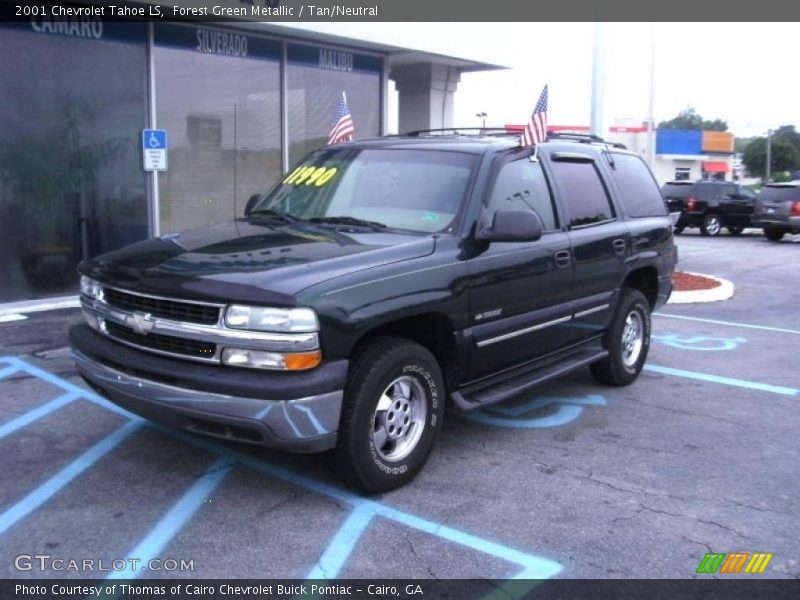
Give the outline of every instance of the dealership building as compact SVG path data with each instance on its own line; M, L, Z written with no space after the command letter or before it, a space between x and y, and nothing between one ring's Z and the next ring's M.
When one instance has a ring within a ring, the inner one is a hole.
M76 264L82 260L152 236L218 223L241 215L248 198L272 185L291 164L326 142L339 97L345 91L358 138L382 135L387 128L387 97L391 80L398 90L399 130L452 126L453 97L462 72L499 68L493 65L418 49L392 46L370 40L336 36L270 23L249 22L220 24L123 22L36 17L25 23L0 23L0 86L5 91L0 117L4 137L0 159L0 312L37 304L73 303L77 288ZM145 171L143 132L148 128L166 130L166 142L165 171Z

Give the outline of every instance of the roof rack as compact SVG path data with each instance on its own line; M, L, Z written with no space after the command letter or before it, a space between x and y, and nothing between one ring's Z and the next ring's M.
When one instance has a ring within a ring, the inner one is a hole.
M450 128L426 129L410 131L400 135L415 137L420 137L426 135L463 135L486 136L496 137L515 136L519 135L519 133L507 130L505 127L452 127Z
M601 137L593 134L574 132L561 132L549 131L546 139L562 139L576 141L583 143L593 143L604 144L613 147L623 149L628 149L624 144L617 142L608 142Z
M490 137L517 137L521 135L521 131L510 130L505 127L453 127L448 128L413 130L400 135L412 137L456 135ZM576 132L548 131L547 140L569 140L584 143L595 143L622 149L628 149L624 144L617 142L609 142L594 134Z

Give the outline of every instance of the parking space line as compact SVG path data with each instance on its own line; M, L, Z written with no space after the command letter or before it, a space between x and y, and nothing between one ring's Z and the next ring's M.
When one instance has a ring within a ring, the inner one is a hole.
M743 328L763 330L783 333L800 334L800 330L796 330L776 327L728 321L713 319L694 317L656 312L654 316L677 319L717 324Z
M755 382L698 372L684 370L650 364L645 364L644 370L669 375L708 382L716 383L783 395L794 396L800 394L800 390L793 388Z
M305 579L335 579L353 551L358 540L373 519L374 512L358 505L350 514L344 522L319 559L317 563L307 575Z
M0 425L0 439L57 410L79 398L79 394L72 392L67 392L61 396L33 409L14 419L6 423Z
M148 426L190 444L268 475L350 505L358 515L348 526L348 531L342 532L341 542L329 545L330 553L325 562L341 569L348 559L353 548L369 522L359 529L356 525L364 519L380 516L431 535L518 565L527 576L543 579L550 578L564 569L558 562L511 548L380 503L357 495L340 487L326 483L284 467L228 447L210 438L193 435L152 422L145 422ZM0 535L23 517L34 511L77 476L115 447L128 435L140 427L145 421L92 392L15 357L5 357L5 360L32 375L55 385L68 392L76 392L83 398L133 420L99 443L45 483L0 515Z
M552 560L520 551L443 525L356 495L339 487L316 480L265 460L259 459L222 445L209 438L198 437L154 423L153 427L169 435L186 441L214 453L226 455L244 465L290 483L347 503L371 513L472 549L518 565L535 574L537 578L545 579L554 576L563 569L562 565Z
M10 365L10 366L4 368L0 370L0 379L2 379L14 373L20 369L18 367L14 365Z
M137 417L124 425L92 447L19 501L5 511L0 516L0 535L6 531L20 520L37 509L65 487L78 476L115 448L123 441L142 426L144 420Z
M146 573L147 564L163 550L191 519L197 511L209 498L229 473L235 464L229 459L220 456L215 462L169 510L156 524L144 538L128 555L139 560L144 568L134 569L130 563L127 570L113 571L106 579L122 579L137 578Z

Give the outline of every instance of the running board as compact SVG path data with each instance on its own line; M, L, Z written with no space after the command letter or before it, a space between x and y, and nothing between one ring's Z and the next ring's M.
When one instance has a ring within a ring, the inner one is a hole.
M482 382L466 386L452 393L451 397L459 409L463 411L468 411L494 404L501 402L544 382L560 376L579 368L605 358L608 354L608 350L592 348L582 350L557 362L504 377L497 383Z

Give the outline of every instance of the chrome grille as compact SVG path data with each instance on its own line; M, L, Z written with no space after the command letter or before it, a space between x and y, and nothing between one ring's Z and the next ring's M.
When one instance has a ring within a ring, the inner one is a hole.
M129 312L140 312L149 313L153 316L176 321L213 325L218 324L220 308L212 305L198 304L129 293L113 288L103 287L104 301L111 306Z
M165 353L182 355L189 357L210 359L214 358L216 351L216 344L212 343L165 335L157 334L140 335L127 327L110 321L105 321L105 328L110 337L143 348Z

